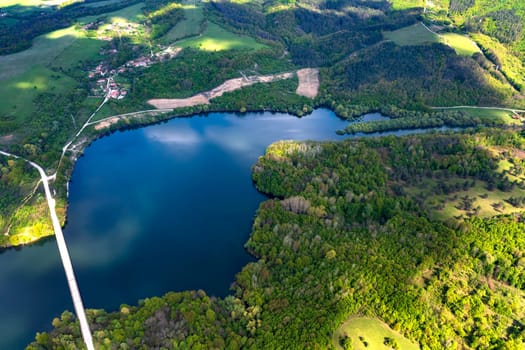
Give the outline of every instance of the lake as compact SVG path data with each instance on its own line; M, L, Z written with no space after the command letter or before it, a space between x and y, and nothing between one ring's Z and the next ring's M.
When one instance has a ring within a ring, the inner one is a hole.
M338 136L335 131L343 128L349 123L339 119L331 111L320 109L306 117L298 118L286 114L252 113L241 115L222 113L174 119L165 123L113 134L98 140L85 150L85 155L76 162L70 185L70 202L65 233L85 307L115 310L123 303L135 305L139 299L175 291L203 288L209 295L226 296L237 272L253 258L246 253L243 247L249 236L254 215L264 196L256 191L251 180L251 167L269 144L280 139L311 140L338 140L349 136ZM74 310L54 238L18 250L6 250L0 256L0 349L22 349L33 339L36 331L51 330L51 321L65 310ZM376 120L380 115L370 114L363 120ZM417 130L394 132L400 134L422 132Z

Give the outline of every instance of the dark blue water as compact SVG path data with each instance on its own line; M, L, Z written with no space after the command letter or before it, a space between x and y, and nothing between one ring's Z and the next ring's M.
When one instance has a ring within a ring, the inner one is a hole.
M217 114L172 120L166 123L135 130L117 133L94 142L76 164L70 187L70 203L65 234L86 308L115 310L123 303L136 304L139 299L164 293L171 290L203 289L210 295L225 296L237 272L252 259L242 247L248 238L256 209L264 197L253 188L249 170L269 144L280 139L338 139L334 131L347 125L327 110L318 110L303 119L281 114ZM35 332L50 329L52 319L65 310L73 309L54 238L41 244L0 254L0 349L21 349L34 338Z
M117 309L121 303L136 304L139 299L172 291L203 289L210 295L225 296L236 275L247 262L253 260L242 247L248 238L257 206L266 198L256 191L251 182L250 169L269 144L280 139L317 140L342 139L334 132L348 125L328 110L317 110L312 114L301 119L283 114L213 114L173 120L166 123L114 134L94 142L76 164L70 187L70 203L65 234L85 306L91 308ZM16 251L12 250L0 254L0 349L21 349L33 339L36 331L51 330L51 321L63 311L73 309L55 242L52 237L45 242ZM368 115L372 120L378 116Z

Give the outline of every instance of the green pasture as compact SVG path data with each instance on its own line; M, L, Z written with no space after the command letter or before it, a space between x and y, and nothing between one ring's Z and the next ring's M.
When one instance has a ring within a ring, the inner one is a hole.
M511 125L518 125L522 124L520 121L512 118L513 114L511 111L496 109L489 109L472 107L472 108L459 107L457 108L448 108L445 110L453 110L460 111L474 118L479 118L482 123L493 123L495 120L498 124Z
M70 27L39 36L33 42L33 46L26 50L10 55L0 56L0 82L19 75L27 71L37 63L41 65L49 65L68 47L74 43L78 39L84 37L84 33L71 26Z
M103 41L92 38L84 37L80 37L63 50L51 63L51 67L60 67L64 69L75 67L84 62L90 60L95 60L101 58L99 51L106 43Z
M165 43L171 43L178 40L192 36L200 35L201 25L204 18L202 7L191 4L183 4L182 7L184 11L184 19L178 23L171 29L166 34L162 39Z
M393 31L383 33L386 40L391 40L398 45L402 46L407 45L420 45L428 43L436 43L440 42L453 48L458 55L471 56L475 53L480 51L479 47L468 36L450 32L440 33L437 34L428 30L421 22L416 24Z
M208 22L207 27L203 34L197 37L181 40L176 45L184 48L189 47L206 51L216 51L240 49L259 49L265 47L265 46L257 42L253 38L246 36L236 34L229 31L212 22Z
M355 350L391 350L392 346L385 345L385 338L390 338L398 345L398 349L403 350L418 350L419 346L392 329L383 322L375 318L361 317L351 317L340 326L333 335L333 343L337 350L345 350L341 345L340 338L348 337L347 341L351 343L351 347L346 347Z
M402 46L413 45L419 45L427 43L435 43L439 42L439 37L435 34L427 30L421 23L419 23L406 27L393 31L382 33L386 40L387 39L392 41L398 45Z
M14 117L20 123L29 118L34 111L33 101L38 94L45 93L61 94L73 88L77 84L74 80L63 74L55 72L41 65L36 65L22 74L14 78L4 81L0 86L0 115Z
M481 52L479 48L474 41L467 36L455 33L448 32L446 33L440 33L440 41L445 44L451 47L455 50L458 55L467 56L471 56L475 53Z

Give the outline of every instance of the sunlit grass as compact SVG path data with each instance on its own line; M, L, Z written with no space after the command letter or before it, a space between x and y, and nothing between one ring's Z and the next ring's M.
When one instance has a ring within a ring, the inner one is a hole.
M482 47L495 53L502 66L498 67L507 77L510 80L521 89L525 91L525 62L524 62L512 54L505 46L488 36L478 33L472 35L474 40Z
M472 56L474 53L481 52L479 48L474 41L467 36L455 33L441 33L440 36L441 42L451 47L455 50L458 55L468 56Z
M46 39L58 39L62 38L66 36L77 38L79 38L84 37L84 33L82 31L75 29L76 28L72 26L70 27L54 31L47 34L43 34Z
M511 125L520 125L521 123L519 120L512 118L513 114L511 111L501 110L496 109L468 108L452 108L452 110L461 111L469 116L479 118L482 123L491 123L496 122L500 124Z
M181 6L184 12L184 19L176 24L173 28L170 29L162 39L165 43L170 43L181 39L200 34L201 24L204 18L203 11L201 6L197 6L190 4L186 4Z
M416 343L412 342L397 332L393 330L383 322L375 318L359 317L351 317L336 330L333 337L333 345L339 350L343 349L340 343L340 337L348 336L352 345L351 349L358 350L385 350L392 349L391 345L387 347L384 343L386 337L393 339L397 344L399 349L406 350L417 350L420 348Z
M395 10L401 10L413 8L423 8L425 5L425 0L391 0L390 3L392 3L392 8Z
M458 55L471 56L477 52L481 51L474 41L465 35L447 32L443 33L435 33L427 29L421 22L417 24L402 28L395 31L387 32L382 33L386 39L391 40L398 45L419 45L427 43L436 43L440 42L453 48Z
M194 38L186 39L178 42L176 46L194 48L206 51L218 51L238 49L257 49L262 48L265 46L258 43L252 38L247 36L243 36L230 32L216 24L212 22L209 22L206 31L201 36Z
M68 90L73 88L76 84L74 80L60 73L54 72L47 68L41 65L37 65L23 74L6 81L0 85L0 115L10 116L15 116L18 121L22 122L31 116L34 111L33 101L37 95L45 92L48 93L61 94Z

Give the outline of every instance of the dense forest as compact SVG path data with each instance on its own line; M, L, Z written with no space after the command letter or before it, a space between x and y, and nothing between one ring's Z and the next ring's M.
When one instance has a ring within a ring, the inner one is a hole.
M221 299L210 297L203 292L169 293L163 297L142 300L137 306L122 305L119 312L109 313L98 309L88 312L99 348L175 348L186 349L213 348L294 349L334 347L330 336L349 315L362 315L379 318L425 349L495 348L520 349L525 343L525 310L523 289L525 285L523 219L520 213L484 218L473 215L444 220L432 219L431 209L420 205L418 195L405 190L428 179L445 184L457 179L483 183L491 197L491 182L501 183L501 191L511 197L510 180L499 172L497 163L505 158L519 164L521 156L513 151L525 147L525 138L513 132L486 130L480 133L449 134L348 140L336 143L280 142L271 145L253 168L253 179L258 189L273 197L260 205L246 248L259 260L247 265L236 277L231 296ZM29 349L73 348L81 344L78 326L72 314L67 312L53 322L53 332L39 334ZM495 156L492 149L506 150Z

